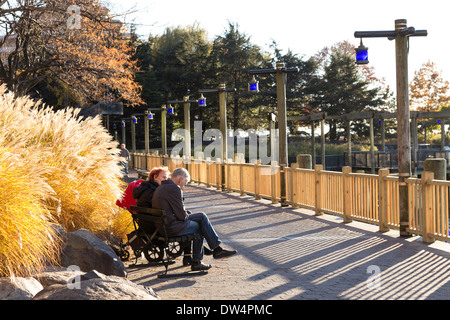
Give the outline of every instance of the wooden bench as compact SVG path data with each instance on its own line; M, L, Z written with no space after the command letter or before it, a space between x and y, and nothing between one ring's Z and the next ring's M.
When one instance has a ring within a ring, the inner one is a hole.
M162 261L165 267L165 272L157 276L159 277L182 276L204 274L208 271L192 271L180 273L174 273L168 274L168 267L172 259L175 258L183 253L183 243L189 242L192 247L192 241L201 238L199 234L180 236L168 236L166 228L167 220L166 214L164 210L144 207L131 206L133 221L136 231L137 236L142 237L145 243L145 247L142 250L148 261L149 260ZM153 224L153 229L150 230L140 227L145 224L146 225Z

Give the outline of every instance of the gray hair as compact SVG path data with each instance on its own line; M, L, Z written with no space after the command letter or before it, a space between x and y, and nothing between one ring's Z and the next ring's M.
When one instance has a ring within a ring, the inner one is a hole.
M176 168L171 174L171 178L176 178L181 176L182 177L187 178L187 182L191 181L190 180L190 175L188 171L184 168Z

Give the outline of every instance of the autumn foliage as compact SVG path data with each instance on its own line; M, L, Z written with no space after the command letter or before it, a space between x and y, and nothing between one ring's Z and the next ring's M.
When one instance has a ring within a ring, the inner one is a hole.
M26 95L43 98L40 92L47 90L49 83L58 84L58 89L54 90L56 95L70 95L72 99L82 105L87 105L106 100L121 100L132 106L141 104L140 92L141 88L134 80L134 76L138 69L135 62L131 57L132 51L130 35L122 23L113 16L96 0L80 0L75 2L63 0L29 0L25 1L5 1L0 8L0 23L5 26L6 33L0 38L0 46L4 48L0 61L0 81L6 83L9 89L19 96Z
M429 61L423 64L419 70L415 72L414 77L410 84L410 100L411 108L415 110L428 112L431 111L438 111L442 106L446 105L450 102L450 98L448 95L449 86L450 86L448 81L444 80L441 74L438 70L434 62Z

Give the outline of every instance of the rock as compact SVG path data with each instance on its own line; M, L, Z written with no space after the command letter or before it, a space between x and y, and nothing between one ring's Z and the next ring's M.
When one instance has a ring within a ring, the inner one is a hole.
M43 290L43 286L35 278L29 278L15 277L13 278L0 278L0 300L31 300L39 291Z
M113 249L106 244L93 234L87 230L83 229L79 229L75 231L67 233L67 240L62 251L61 264L65 267L76 266L81 270L87 272L91 270L97 270L103 274L108 275L112 275L126 277L127 273L124 265Z
M125 278L117 276L107 276L95 270L93 270L80 276L74 281L70 281L66 284L56 283L45 288L34 296L33 300L160 300L151 288L136 284Z
M34 278L39 281L44 288L56 284L62 284L66 285L68 283L72 281L72 279L79 278L86 273L78 269L70 269L61 267L51 266L44 271L38 274L34 275Z

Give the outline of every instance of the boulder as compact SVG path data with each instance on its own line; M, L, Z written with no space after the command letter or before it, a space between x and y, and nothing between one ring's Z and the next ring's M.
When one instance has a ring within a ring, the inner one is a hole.
M33 300L160 300L151 288L136 284L125 278L117 276L107 276L95 270L89 272L78 276L74 280L73 276L66 279L66 283L56 283L46 287L34 296ZM65 277L61 273L60 277Z
M43 286L36 279L32 278L28 278L16 277L11 278L0 278L0 300L31 300L39 291L43 290Z
M46 270L40 273L33 276L44 288L56 284L63 284L65 285L77 279L78 279L86 273L76 268L66 268L54 266L49 266Z
M66 241L63 247L61 258L61 264L65 267L76 266L82 271L87 272L93 270L98 270L101 274L126 277L127 273L124 265L113 249L106 244L93 234L87 230L83 229L79 229L73 232L67 232Z

